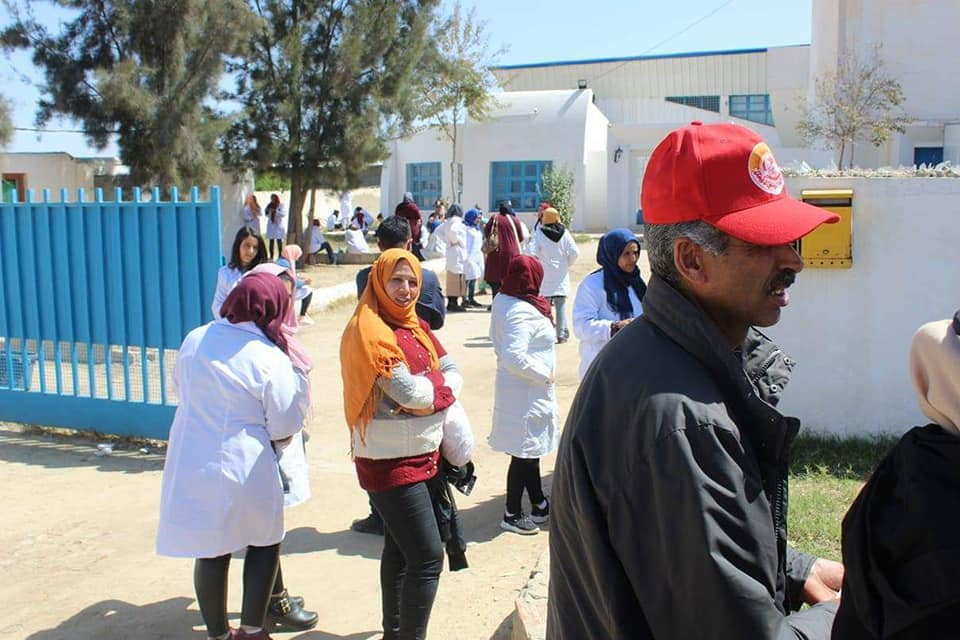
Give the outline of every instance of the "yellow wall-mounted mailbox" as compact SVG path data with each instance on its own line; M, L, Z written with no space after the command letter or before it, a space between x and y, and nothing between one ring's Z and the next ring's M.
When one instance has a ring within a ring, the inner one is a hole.
M848 269L852 267L852 213L853 191L849 189L835 189L831 190L802 190L801 199L811 205L824 208L840 216L840 220L834 224L823 224L807 235L798 240L798 251L803 259L807 268L843 268Z

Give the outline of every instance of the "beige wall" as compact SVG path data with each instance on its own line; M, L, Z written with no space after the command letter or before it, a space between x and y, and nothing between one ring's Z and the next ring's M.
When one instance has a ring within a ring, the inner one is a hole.
M114 173L120 165L113 158L93 159L78 159L66 153L60 152L52 153L0 153L0 173L9 174L26 174L26 189L33 190L35 199L40 200L44 189L50 189L52 199L59 200L60 189L68 189L69 200L77 199L77 190L83 188L86 192L85 197L93 200L94 176L99 173Z

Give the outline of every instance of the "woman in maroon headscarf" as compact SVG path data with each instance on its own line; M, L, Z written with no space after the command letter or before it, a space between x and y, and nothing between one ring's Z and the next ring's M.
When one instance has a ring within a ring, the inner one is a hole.
M179 403L171 429L163 475L157 550L160 555L195 558L194 587L209 638L269 639L262 627L278 566L280 543L284 535L283 512L284 495L277 453L302 428L308 404L307 379L290 360L288 338L282 326L292 304L290 292L278 276L267 273L253 273L242 279L225 299L220 319L189 332L180 347L174 374ZM240 630L232 631L227 624L226 596L228 570L232 552L246 548Z
M521 254L521 245L524 240L524 227L507 201L499 205L499 213L493 214L484 228L484 242L483 247L485 255L484 278L487 283L491 285L494 297L500 290L510 262L514 257Z
M550 302L538 294L544 273L542 264L533 256L516 256L509 263L498 295L492 303L491 338L497 359L492 430L489 439L490 447L512 456L507 476L506 509L500 525L503 530L526 535L539 533L538 525L548 521L549 505L542 488L539 463L541 457L556 450L559 444L559 415L555 392L555 334L552 321ZM522 496L525 489L531 504L530 517L522 511Z

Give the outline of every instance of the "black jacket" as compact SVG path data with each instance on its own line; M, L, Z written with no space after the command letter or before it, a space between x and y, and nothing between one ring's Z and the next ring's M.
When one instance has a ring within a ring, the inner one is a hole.
M841 603L834 626L833 637L838 640L891 640L960 638L960 438L934 425L914 428L903 436L891 453L882 461L862 490L844 518L842 543L845 572Z
M794 362L761 334L752 329L741 350L732 350L719 330L698 307L659 278L653 277L646 292L643 315L618 333L599 354L583 380L567 419L554 474L550 542L550 582L547 636L550 640L597 638L624 639L743 639L828 638L836 604L822 604L793 615L814 558L786 549L788 449L800 426L796 419L783 417L775 408Z

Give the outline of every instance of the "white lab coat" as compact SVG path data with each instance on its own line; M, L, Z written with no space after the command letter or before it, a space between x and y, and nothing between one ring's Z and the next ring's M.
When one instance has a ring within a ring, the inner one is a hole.
M559 413L553 379L555 372L555 331L551 322L528 302L501 293L493 299L490 336L497 359L492 427L488 442L493 449L519 458L539 458L557 449L560 437Z
M449 273L460 274L464 274L464 269L467 256L467 237L466 228L461 217L457 216L453 216L443 225L444 231L444 238L446 245L446 271Z
M280 542L284 536L283 517L284 498L277 457L270 443L299 433L308 407L307 378L293 367L288 357L251 322L233 324L221 319L190 331L181 346L173 376L180 400L171 429L162 481L157 552L170 557L214 558L249 546L268 546Z
M228 266L222 266L218 272L217 283L213 300L211 306L212 316L216 320L221 319L220 309L224 301L242 277L243 273L239 269Z
M482 252L483 238L483 233L481 228L464 225L466 232L466 260L464 264L464 276L466 281L482 279L484 270L484 256Z
M427 259L435 259L445 257L447 247L444 237L447 222L443 222L434 229L433 233L430 233L427 242L423 247L422 252ZM427 233L425 224L421 234Z
M530 243L531 254L539 259L544 268L544 276L540 289L540 294L547 297L556 296L570 296L570 287L569 268L575 263L579 255L579 251L570 231L566 230L558 242L551 241L539 227Z
M286 207L282 202L278 206L275 216L276 222L271 222L269 214L264 207L264 215L267 220L267 238L275 240L286 240L286 220L287 214Z
M363 253L369 253L370 250L362 231L357 229L347 229L344 234L344 238L346 245L346 253L358 254Z
M260 216L256 216L253 209L245 204L241 211L242 225L254 231L259 235L261 233L260 224Z
M609 306L603 284L603 273L600 269L583 279L578 287L573 308L573 327L575 336L579 339L580 366L579 373L581 380L592 361L610 339L610 329L613 322L620 320L619 314ZM642 315L641 303L632 289L628 289L630 301L634 310L634 318Z

